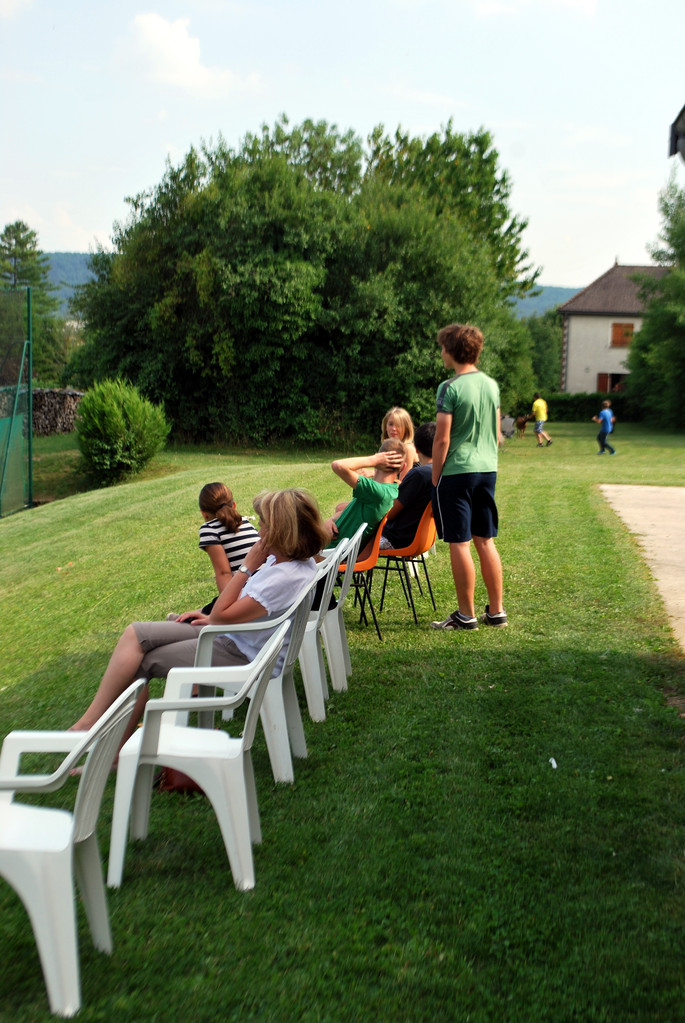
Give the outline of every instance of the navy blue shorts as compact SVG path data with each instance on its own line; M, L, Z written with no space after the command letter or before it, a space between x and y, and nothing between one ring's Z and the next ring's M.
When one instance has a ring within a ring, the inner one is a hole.
M459 543L471 541L472 536L491 538L497 536L498 528L498 513L495 500L496 471L486 473L470 473L442 476L433 491L432 499L434 516L439 537L449 543Z

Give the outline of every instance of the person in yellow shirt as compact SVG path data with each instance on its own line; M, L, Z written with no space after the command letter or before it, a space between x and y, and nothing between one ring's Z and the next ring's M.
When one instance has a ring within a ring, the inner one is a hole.
M544 427L548 417L548 413L547 404L537 391L534 396L532 411L535 422L534 430L537 440L537 446L542 448L544 439L547 447L552 444L552 440L549 435L545 432Z

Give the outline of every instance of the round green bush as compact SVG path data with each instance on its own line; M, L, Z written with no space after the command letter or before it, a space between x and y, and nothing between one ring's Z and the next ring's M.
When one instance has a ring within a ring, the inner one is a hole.
M77 438L87 473L100 485L108 485L140 471L155 454L164 447L170 428L162 409L144 398L134 386L118 379L100 381L82 397L76 422Z

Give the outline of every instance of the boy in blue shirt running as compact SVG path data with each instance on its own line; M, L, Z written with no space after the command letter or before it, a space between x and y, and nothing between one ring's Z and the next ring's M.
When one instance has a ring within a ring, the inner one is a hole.
M600 430L597 436L597 440L600 448L597 454L602 455L607 449L612 456L616 453L615 448L608 443L607 438L613 431L615 419L611 410L611 401L605 400L602 404L602 408L598 416L593 416L593 421L600 424Z

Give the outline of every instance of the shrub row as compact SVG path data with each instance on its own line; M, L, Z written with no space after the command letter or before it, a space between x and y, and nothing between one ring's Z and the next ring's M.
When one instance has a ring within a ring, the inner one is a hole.
M580 393L576 394L556 393L548 396L544 395L548 405L549 419L558 422L582 422L590 420L598 413L604 400L610 400L614 414L619 421L640 421L640 417L631 407L626 395L619 393Z

